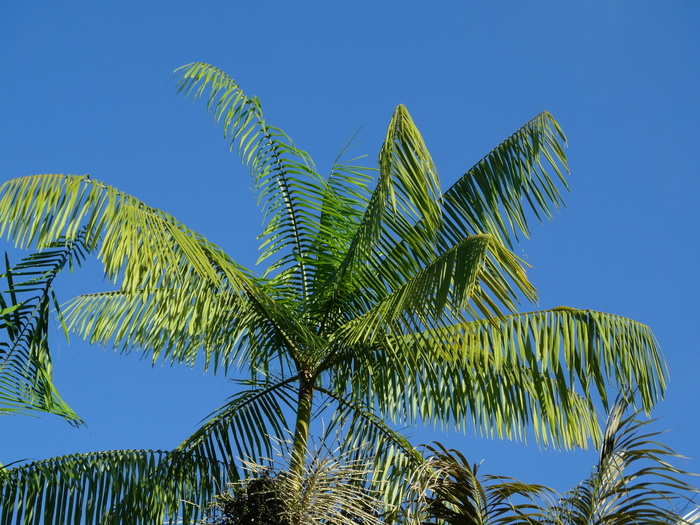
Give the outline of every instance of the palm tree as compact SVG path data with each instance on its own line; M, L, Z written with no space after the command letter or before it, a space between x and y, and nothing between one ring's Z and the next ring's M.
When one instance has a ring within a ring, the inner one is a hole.
M550 496L555 492L545 486L526 484L512 478L479 474L479 464L471 464L462 453L453 449L448 450L439 443L426 446L427 460L415 471L412 491L408 493L416 496L410 501L406 502L404 513L404 522L408 525L426 525L430 524L451 525L499 525L509 523L527 523L529 518L538 514L540 509L539 500Z
M542 523L557 525L586 525L596 523L608 525L626 525L630 523L642 523L650 525L689 524L698 522L700 507L693 500L700 492L683 478L689 474L672 465L669 460L681 458L678 454L658 441L659 431L649 431L645 428L654 420L641 420L639 411L625 416L629 401L624 399L615 405L609 415L598 463L594 468L590 477L565 494L545 511ZM689 505L695 509L683 516Z
M539 485L528 485L516 480L495 476L477 476L477 465L472 466L460 452L446 449L440 445L428 448L430 456L421 468L417 477L419 497L412 504L414 522L448 525L499 525L516 524L543 525L687 525L700 523L700 504L694 501L700 491L685 480L691 474L672 465L671 460L682 457L656 439L662 432L647 431L646 427L655 420L641 419L639 409L628 415L629 399L620 398L609 414L598 462L589 477L561 496L555 496L555 490Z
M594 408L596 399L604 404L619 387L636 387L647 410L664 394L665 367L655 338L646 326L615 315L563 307L523 314L516 311L521 300L534 301L537 295L512 247L529 232L528 217L549 218L562 203L560 188L565 187L564 136L553 117L544 111L513 134L443 192L432 159L405 106L396 107L373 171L339 157L327 178L318 174L311 158L280 129L266 124L258 98L248 96L225 72L199 62L179 69L179 90L188 97L206 98L207 107L250 172L267 220L262 236L262 274L246 269L213 244L166 213L89 176L42 175L11 180L0 187L0 232L25 249L80 238L86 251L96 255L119 290L79 296L65 306L66 326L91 342L174 364L202 363L217 374L241 372L243 389L215 411L196 433L171 452L123 451L58 458L2 471L1 518L30 517L33 508L59 509L65 523L81 519L146 523L182 515L186 521L198 516L196 508L181 502L208 502L227 480L239 478L234 459L270 457L272 439L292 432L291 473L301 473L312 421L322 407L330 409L329 429L347 428L344 444L351 451L363 443L376 457L375 481L385 488L387 501L401 499L401 473L422 459L386 422L407 425L421 422L518 440L531 431L541 443L565 447L584 446L601 435ZM55 491L49 494L34 486L39 472Z

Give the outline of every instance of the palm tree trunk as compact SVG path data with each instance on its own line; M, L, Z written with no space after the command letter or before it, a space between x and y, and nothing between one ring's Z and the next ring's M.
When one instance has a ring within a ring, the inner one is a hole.
M298 406L295 429L292 446L292 455L290 465L290 473L296 481L301 479L303 473L304 461L308 448L309 428L311 419L315 378L301 377L298 401Z

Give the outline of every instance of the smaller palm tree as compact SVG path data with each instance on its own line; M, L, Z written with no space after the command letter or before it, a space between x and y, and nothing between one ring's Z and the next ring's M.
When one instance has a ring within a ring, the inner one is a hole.
M454 450L447 450L440 445L427 448L431 454L420 473L416 486L420 495L411 505L413 523L451 525L502 525L511 524L548 525L688 525L700 523L700 505L694 499L700 491L686 480L691 474L672 465L669 461L683 457L656 440L662 432L647 430L647 426L655 420L641 419L639 409L626 416L630 401L622 397L610 410L598 462L587 479L561 496L555 496L555 491L540 485L529 485L513 479L494 476L477 476L478 466L470 464L462 454Z
M640 410L625 416L629 401L624 399L614 405L610 413L598 463L594 468L590 477L563 495L545 514L549 517L541 523L576 525L600 524L611 525L627 525L631 523L642 523L648 525L658 525L700 523L699 506L693 499L700 491L684 479L691 474L672 465L669 461L683 457L655 439L663 432L647 430L647 426L655 420L640 419ZM683 517L690 505L696 509Z
M426 446L428 457L415 477L414 489L419 495L407 505L405 520L407 524L478 525L512 523L515 518L527 519L528 513L539 510L538 499L550 497L555 493L550 489L540 485L529 485L512 478L489 475L479 475L479 465L470 463L462 453L453 449L447 449L438 442L432 446Z

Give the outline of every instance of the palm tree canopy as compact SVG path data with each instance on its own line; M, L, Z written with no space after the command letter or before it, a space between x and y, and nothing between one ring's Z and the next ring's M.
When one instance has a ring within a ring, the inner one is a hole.
M154 360L192 365L199 359L213 372L244 369L246 390L233 397L176 451L188 456L199 476L209 475L214 461L235 477L235 455L270 456L270 435L282 438L286 428L294 432L295 454L302 459L315 406L334 405L330 427L345 426L349 448L362 441L377 452L379 471L389 477L417 458L407 443L384 423L413 424L418 421L522 440L530 428L539 441L565 447L584 446L601 435L594 407L597 399L604 404L620 386L637 388L641 402L647 410L664 394L666 370L656 341L647 326L611 314L566 308L518 314L519 301L534 301L537 295L512 247L529 232L528 218L547 219L562 203L560 189L565 188L565 137L551 115L544 111L514 133L443 192L432 159L405 106L394 110L375 168L369 169L339 158L326 178L318 174L311 158L281 130L266 124L258 98L247 96L233 79L213 66L196 62L178 70L180 92L193 98L201 98L250 172L266 219L261 246L262 275L245 268L213 244L166 213L89 176L41 175L10 180L0 188L0 233L23 248L42 248L78 240L103 263L106 277L118 285L118 290L79 296L65 305L66 326L91 342L142 353ZM194 482L169 478L171 491ZM296 420L292 425L285 418L285 406L294 409Z

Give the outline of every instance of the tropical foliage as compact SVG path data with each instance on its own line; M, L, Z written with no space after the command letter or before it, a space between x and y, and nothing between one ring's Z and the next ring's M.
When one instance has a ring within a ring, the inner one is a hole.
M208 370L240 377L242 389L211 415L200 429L172 452L124 451L57 458L0 471L0 503L3 522L77 523L85 516L94 522L147 523L180 517L190 522L225 483L239 479L236 456L256 461L271 455L273 439L292 434L290 473L302 473L312 420L325 409L330 431L346 428L343 444L350 451L362 445L376 458L374 479L388 502L401 500L403 475L423 459L388 423L411 425L421 422L518 440L530 431L542 443L574 448L601 439L594 403L606 405L619 387L636 387L642 407L649 410L665 390L665 368L656 342L648 327L618 316L569 308L518 314L520 301L536 301L536 293L512 247L530 232L528 220L549 218L562 202L566 164L563 132L546 111L521 127L443 192L428 149L405 107L399 106L393 113L374 169L340 157L326 178L318 173L311 158L278 128L266 124L258 98L247 96L229 76L208 64L196 63L178 70L180 92L201 99L249 170L267 221L261 237L263 272L258 275L168 214L89 176L41 175L10 180L0 188L0 233L22 248L70 247L77 243L100 260L117 290L78 296L63 308L66 326L92 343L111 346L124 353L138 352L154 361L190 365L201 361Z
M638 410L626 416L627 401L619 401L610 412L598 462L589 477L563 495L557 496L554 490L538 485L529 485L512 479L493 476L477 476L477 465L471 465L461 453L438 446L428 449L431 454L417 476L419 497L413 505L412 522L448 525L504 525L509 524L552 525L626 525L638 523L648 525L678 525L700 523L700 504L693 499L700 493L688 480L691 475L670 463L682 457L656 439L662 432L646 430L652 420L642 419Z
M3 276L7 283L5 292L0 294L0 327L5 334L0 344L0 415L21 413L26 414L35 411L52 413L63 417L71 423L77 425L81 423L80 419L61 399L53 384L51 359L48 351L49 319L49 309L53 306L61 326L65 327L52 285L60 270L66 265L70 268L79 263L84 256L81 237L79 235L69 241L61 240L51 243L42 252L31 255L11 269L7 253L5 259L6 270Z
M367 486L372 473L370 458L363 455L361 450L354 453L342 452L340 448L331 449L324 443L308 452L300 474L290 471L288 463L291 454L288 446L273 466L248 463L244 466L249 475L245 479L229 484L229 490L217 496L212 504L207 509L208 516L201 522L205 525L247 525L254 522L263 525L378 525L385 522L383 518L393 513L379 498L379 493Z

